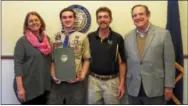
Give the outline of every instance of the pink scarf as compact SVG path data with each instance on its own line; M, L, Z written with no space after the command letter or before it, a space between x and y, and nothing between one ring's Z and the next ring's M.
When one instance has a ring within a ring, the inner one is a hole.
M49 44L46 33L45 32L44 30L42 33L43 39L41 43L40 43L35 35L29 30L25 30L25 33L24 34L26 35L27 39L31 44L32 46L36 48L42 53L45 55L47 55L51 53L52 49L50 45Z

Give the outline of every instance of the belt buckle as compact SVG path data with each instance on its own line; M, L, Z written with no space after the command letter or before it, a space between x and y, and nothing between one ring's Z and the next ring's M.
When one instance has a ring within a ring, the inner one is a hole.
M101 80L112 79L113 77L113 75L105 76L98 75L94 73L93 72L94 77L95 77Z
M97 75L95 76L101 80L102 80L106 79L104 77L100 75Z
M101 77L104 81L105 80L112 79L112 76L110 74L109 76Z
M103 77L99 75L99 77L98 75L99 79L103 80Z
M102 79L102 77L96 74L93 75L97 78Z

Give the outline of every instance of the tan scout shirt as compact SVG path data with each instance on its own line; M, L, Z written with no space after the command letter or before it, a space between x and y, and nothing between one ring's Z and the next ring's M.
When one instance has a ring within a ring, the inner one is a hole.
M69 47L74 48L75 57L76 73L78 73L82 71L82 58L86 59L90 58L90 51L88 37L84 34L76 31L72 33L69 36ZM65 34L61 32L58 32L58 33L53 36L52 35L51 41L53 45L54 49L59 48L63 48L62 44L63 44L65 38Z

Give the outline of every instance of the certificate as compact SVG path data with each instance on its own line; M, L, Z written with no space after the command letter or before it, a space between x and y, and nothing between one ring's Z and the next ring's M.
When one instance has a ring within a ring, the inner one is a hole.
M76 78L75 64L75 60L74 49L72 48L56 48L53 53L54 60L55 66L55 71L56 77L62 81L75 80Z

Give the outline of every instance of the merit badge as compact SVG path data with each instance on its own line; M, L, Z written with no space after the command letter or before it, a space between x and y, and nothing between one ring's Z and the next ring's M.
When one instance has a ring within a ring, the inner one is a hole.
M61 47L63 42L55 42L54 45L54 47Z
M79 40L79 36L75 36L74 45L78 45L79 43L78 38Z
M84 7L80 5L72 5L67 8L69 8L73 9L76 13L75 27L77 31L84 33L87 32L87 31L89 28L91 24L91 17L89 11Z
M79 39L79 36L75 36L75 39Z
M79 41L78 40L74 40L74 45L78 45Z
M56 35L55 40L60 40L61 39L61 35Z
M74 52L77 53L79 52L79 47L77 46L74 47Z

